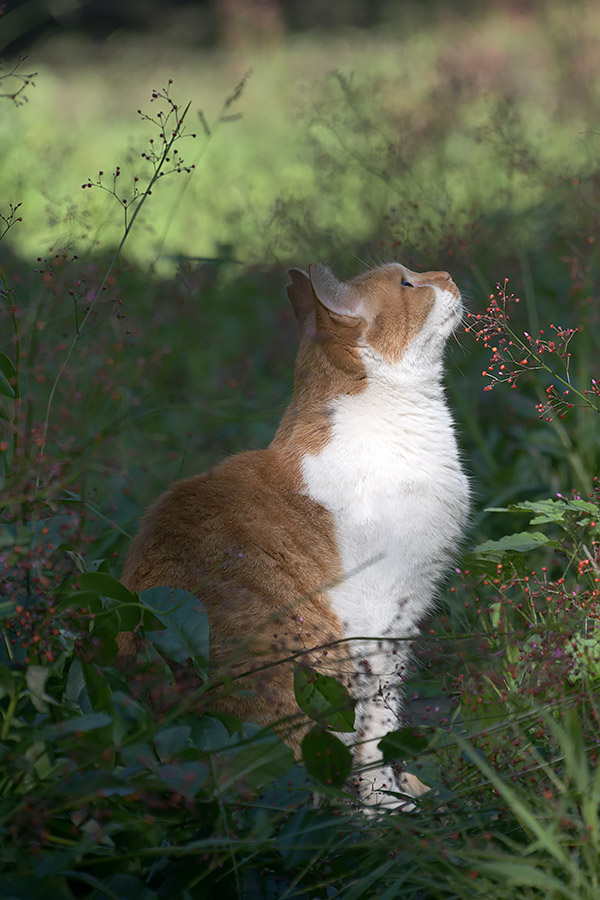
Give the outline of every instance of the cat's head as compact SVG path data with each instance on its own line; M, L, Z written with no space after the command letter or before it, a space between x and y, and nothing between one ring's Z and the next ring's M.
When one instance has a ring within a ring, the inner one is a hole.
M359 356L368 373L378 370L417 371L441 362L445 341L461 321L462 305L459 291L448 273L437 271L417 273L398 263L388 263L363 273L348 282L339 281L329 268L319 264L311 265L308 273L297 269L290 270L291 283L288 287L288 293L305 339L334 344L339 351L345 347L352 356Z

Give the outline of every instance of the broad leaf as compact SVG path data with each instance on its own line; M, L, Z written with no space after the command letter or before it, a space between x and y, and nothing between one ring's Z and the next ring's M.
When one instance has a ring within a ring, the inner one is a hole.
M218 779L221 790L234 786L236 791L257 790L288 772L294 764L294 756L292 750L284 744L279 738L269 737L243 747L238 751L227 757L219 767Z
M133 603L137 602L136 595L130 591L117 579L106 572L86 572L77 577L77 581L81 584L81 590L93 592L99 595L118 600L125 603Z
M342 684L332 677L323 675L311 668L307 667L295 666L294 675L294 688L296 701L303 712L322 726L338 732L350 732L354 730L355 715L353 702L347 689Z
M94 711L104 711L109 709L111 694L111 690L107 682L97 667L93 663L81 662L81 669L90 704Z
M192 746L205 752L209 753L226 748L233 740L230 736L228 730L219 719L209 715L205 715L198 719L192 722L190 730L190 738Z
M181 725L174 725L163 729L156 734L153 739L157 753L162 763L167 763L172 759L175 754L184 749L191 746L190 736L191 730L189 726Z
M45 687L49 674L49 669L38 665L29 665L26 671L26 682L32 704L40 712L45 713L48 709L47 701L54 702L45 692Z
M198 597L185 590L168 587L156 587L139 592L140 601L166 628L161 631L147 632L148 639L167 657L182 664L191 658L197 669L205 669L209 655L209 624L207 615Z
M420 755L426 751L429 744L429 738L423 731L411 727L407 727L402 729L388 733L379 743L378 747L382 752L384 761L388 762L393 759L398 759L405 760L408 758Z
M546 535L540 532L520 532L504 536L498 540L488 540L474 547L472 552L483 554L502 554L508 551L527 552L545 545L550 545L554 546L555 542Z
M55 740L63 735L79 732L84 733L105 727L111 723L111 717L103 713L92 713L84 715L78 716L59 722L43 730L40 734L41 739Z
M308 772L314 780L327 785L342 786L350 774L352 766L352 759L349 749L333 734L315 726L305 737L302 742L302 755Z
M163 765L158 767L157 772L160 779L168 788L181 794L189 799L195 797L207 780L209 772L209 766L205 763L199 761L195 762L190 761L174 765Z
M147 707L143 707L128 695L116 690L111 696L110 701L113 717L113 741L115 745L120 745L126 735L132 732L143 731L152 727L153 722L150 712Z

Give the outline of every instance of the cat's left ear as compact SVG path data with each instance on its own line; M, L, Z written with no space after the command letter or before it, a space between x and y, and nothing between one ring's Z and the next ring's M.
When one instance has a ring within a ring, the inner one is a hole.
M301 329L305 324L308 317L314 313L315 305L314 294L312 288L309 274L303 270L292 268L288 273L292 282L287 287L287 293L293 308L296 318Z
M363 304L358 294L352 290L347 283L339 281L329 268L320 264L311 264L309 268L310 281L315 295L320 303L329 311L331 317L346 324L351 324L358 319L364 318Z

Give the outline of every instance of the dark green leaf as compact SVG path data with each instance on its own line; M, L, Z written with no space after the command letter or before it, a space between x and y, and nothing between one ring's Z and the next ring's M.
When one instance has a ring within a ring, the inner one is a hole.
M115 578L111 575L104 572L87 572L78 576L77 580L80 584L83 591L88 591L126 603L136 603L137 599L136 595L130 591Z
M67 734L78 732L86 733L106 726L111 723L111 717L104 713L90 713L90 714L78 716L56 723L44 729L40 735L40 739L55 739Z
M191 730L189 726L180 725L174 725L163 729L154 736L154 744L159 757L162 763L166 763L170 761L175 754L187 747L191 747L191 743L190 738Z
M347 747L334 735L316 725L304 738L302 744L302 755L308 772L313 779L324 784L342 786L350 774L352 763L351 754Z
M134 772L144 769L149 769L154 770L156 767L156 755L153 748L149 744L141 742L127 743L120 751L120 756L125 766Z
M73 798L73 803L77 803L78 799L87 795L96 795L104 797L115 796L126 796L134 792L135 788L130 782L126 775L112 771L98 769L90 771L77 771L74 775L66 777L61 786L61 791Z
M325 676L310 667L294 666L294 688L296 701L303 712L322 726L340 732L352 732L354 728L355 714L352 700L347 689L337 680L329 676Z
M425 752L429 744L429 737L420 730L411 727L407 727L402 729L388 733L379 743L378 747L382 752L384 761L388 762L393 759L398 759L403 761L411 757L417 756Z
M50 699L45 691L45 687L49 674L49 668L37 665L28 665L26 672L26 682L32 704L40 712L45 713L48 709L48 705L46 701Z
M241 748L238 752L227 758L219 772L219 783L226 787L234 783L237 790L251 789L257 790L289 771L294 764L294 755L290 748L277 738L270 737Z
M92 622L93 656L96 663L101 666L109 666L115 659L118 652L116 637L122 631L121 616L114 610L109 611L103 611L96 616Z
M140 602L151 611L165 627L162 631L148 632L147 637L167 657L181 663L191 658L198 670L205 669L209 654L209 627L208 618L200 600L190 592L168 587L156 587L140 592Z
M210 770L207 764L199 761L195 762L190 761L175 765L162 765L157 768L157 772L160 779L168 788L181 794L189 799L194 798L206 782Z
M80 861L86 849L81 844L67 850L61 851L54 850L50 853L44 854L42 858L34 863L34 870L37 878L44 879L51 875L58 874L65 869L70 869L76 863Z
M82 672L91 708L95 711L104 711L109 709L111 694L111 690L107 682L95 664L83 662L81 664Z
M205 752L211 752L225 748L230 744L232 740L227 729L220 720L209 715L205 715L191 724L191 742L194 747Z
M147 707L143 707L130 696L120 691L116 691L111 695L110 702L112 711L113 735L113 743L118 746L128 734L139 731L141 732L152 727L153 722L150 712Z

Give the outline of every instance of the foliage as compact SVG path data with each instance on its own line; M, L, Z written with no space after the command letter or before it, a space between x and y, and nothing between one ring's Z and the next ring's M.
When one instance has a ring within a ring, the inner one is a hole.
M466 33L453 22L415 26L401 48L383 36L366 45L353 77L346 73L357 48L332 39L327 64L338 58L343 70L325 78L316 38L298 39L287 60L319 74L294 122L281 58L229 92L214 117L201 113L193 158L177 162L182 129L198 112L173 100L171 83L153 94L152 116L140 115L144 149L107 168L104 159L124 159L121 122L99 112L86 69L73 89L90 101L76 150L61 123L63 165L27 165L21 161L37 141L2 140L0 419L2 642L0 646L0 898L72 897L407 898L592 898L598 895L600 502L598 424L598 223L600 179L596 156L595 126L598 68L591 35L598 11L549 3L521 14L520 28L496 6ZM472 529L440 607L415 648L417 665L406 681L406 723L380 741L382 754L433 788L417 800L418 812L366 816L346 785L351 759L342 737L355 727L348 693L333 679L298 664L294 683L299 709L314 722L304 739L302 764L273 734L212 711L208 621L197 598L166 587L131 594L114 576L142 509L170 480L202 470L225 453L266 444L285 404L295 343L293 321L282 299L282 263L306 264L319 256L350 270L349 255L368 244L418 267L448 267L470 298L464 333L450 358L448 382L476 492ZM20 75L10 116L45 135L64 89L46 73L32 92ZM146 648L135 673L118 671L116 637L122 629L145 634ZM38 202L48 189L55 232L48 241ZM84 179L83 199L61 211L61 199ZM125 80L123 103L134 90Z

